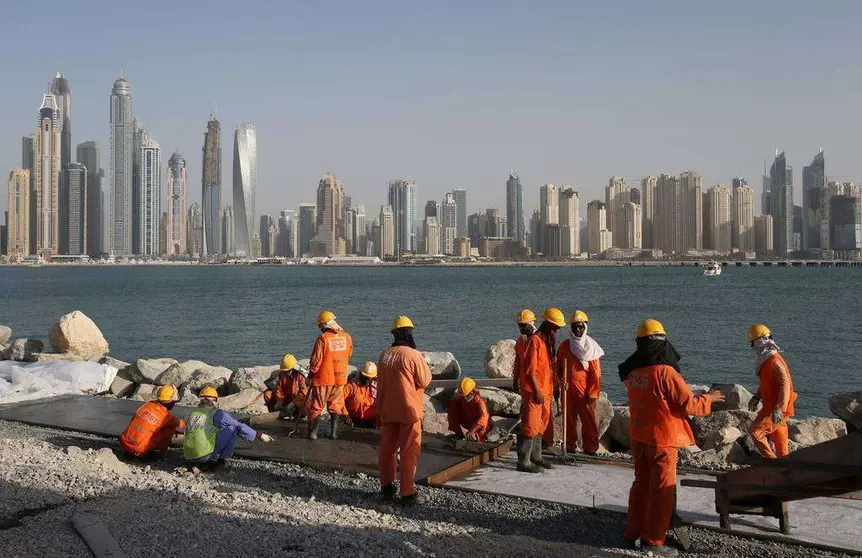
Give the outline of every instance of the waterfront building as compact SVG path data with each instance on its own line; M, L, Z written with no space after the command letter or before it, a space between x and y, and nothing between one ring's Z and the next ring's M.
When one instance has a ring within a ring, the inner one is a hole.
M487 217L478 211L469 215L468 218L467 235L473 246L478 246L481 238L484 236L485 228Z
M87 242L88 236L87 226L88 222L87 209L88 190L87 175L88 171L83 164L70 162L65 172L67 176L66 182L68 198L67 217L67 255L79 255L88 254Z
M683 210L681 217L681 227L683 250L703 250L702 232L703 228L702 220L703 182L702 176L693 171L680 172L679 181L681 192L684 197Z
M760 215L755 218L755 249L757 257L764 258L772 257L774 250L774 243L773 230L774 232L773 216L769 215Z
M611 247L612 241L612 232L607 229L607 213L606 204L598 200L594 200L588 203L587 208L588 253L592 254L599 254Z
M389 257L395 256L395 242L394 235L395 231L394 224L394 214L392 209L388 204L381 207L379 216L378 235L376 242L378 250L378 256L382 259Z
M580 253L580 230L579 197L578 192L571 186L564 186L560 188L559 201L559 217L561 240L561 257L568 258L576 256ZM507 235L501 234L496 235L502 237Z
M826 187L825 156L822 147L809 165L803 167L802 177L803 215L803 249L808 250L819 250L823 248L820 241L821 235L820 231L823 211L822 207L823 203L822 197Z
M202 208L204 225L203 252L205 256L214 256L223 252L223 247L221 230L222 202L222 154L220 121L211 114L204 136L204 141L202 151Z
M454 255L455 251L455 238L457 238L457 204L454 192L447 192L444 197L441 204L438 220L440 228L440 249L444 255Z
M830 198L829 202L830 224L830 245L836 258L850 260L859 260L862 249L862 218L860 218L860 199L858 195L838 195Z
M534 241L539 252L543 253L547 256L547 252L549 245L553 243L544 236L549 231L548 225L559 225L559 189L557 185L553 184L544 184L540 189L540 201L539 205L540 221L540 225L537 230L538 234L538 239Z
M255 215L255 205L257 185L257 163L256 130L253 124L247 123L241 123L235 128L234 141L233 179L232 185L233 197L234 232L234 248L237 256L251 257L251 240L254 235Z
M389 180L389 190L388 195L389 205L393 210L395 222L395 257L399 259L405 254L417 251L416 206L417 185L415 181L401 179Z
M203 219L201 205L196 201L189 208L187 216L187 224L188 228L187 233L187 252L192 257L197 258L202 255L203 233Z
M311 255L311 242L317 233L316 220L317 209L315 203L299 203L299 255Z
M710 188L707 192L704 207L704 238L709 238L709 243L704 242L704 248L725 252L730 252L732 245L732 225L731 190L727 186L717 185Z
M163 211L160 218L159 223L159 238L160 242L159 247L159 253L163 255L167 254L167 212Z
M69 177L67 171L71 162L72 98L68 81L59 71L51 82L50 92L54 97L57 105L60 136L60 173L58 195L59 220L58 249L61 254L70 254L68 233L70 225L69 220Z
M223 211L221 227L222 235L221 244L223 253L229 256L235 255L234 242L234 223L232 206L226 206Z
M30 170L30 187L29 200L30 204L29 219L29 241L30 245L29 250L25 253L32 254L36 254L36 197L35 193L36 157L36 147L35 149L36 134L22 137L22 163L20 168Z
M31 254L30 235L31 204L30 203L31 185L29 169L11 169L9 173L8 188L8 210L6 218L7 223L6 240L6 249L3 253L11 255L16 254L23 256Z
M519 176L513 172L510 172L506 185L507 213L507 220L509 233L509 237L513 240L523 245L526 239L526 235L523 212L523 188Z
M175 151L169 159L167 173L167 208L165 229L166 235L164 242L165 249L164 253L168 256L177 256L184 253L187 242L186 234L187 230L186 214L187 200L187 184L186 161L180 153ZM214 217L207 214L207 202L205 199L202 210L204 223L203 255L211 255L206 253L207 237L207 219ZM220 232L221 217L217 212L215 219L219 224L215 229Z
M424 213L424 217L439 217L440 203L435 200L428 200L426 203Z
M275 247L274 243L270 243L270 231L274 224L273 218L268 215L261 215L259 219L259 229L258 236L261 242L260 253L260 257L270 257L274 255Z
M642 221L643 226L642 235L643 248L654 248L655 238L655 223L654 219L655 203L655 192L658 180L658 176L648 176L641 179Z
M452 192L457 206L456 219L456 238L467 237L467 191L463 189L454 189Z
M105 251L113 250L116 255L130 255L133 251L132 237L133 219L133 160L136 156L133 149L133 127L132 94L127 80L121 75L114 83L110 99L110 163L108 172L111 204L110 211L110 229L108 246L104 247Z
M744 252L752 252L756 250L755 241L755 210L754 189L747 185L738 185L733 192L733 204L732 235L731 243L732 247Z
M158 256L161 243L159 236L160 229L159 222L161 215L161 199L162 195L161 182L161 150L159 144L154 140L148 137L142 141L139 158L140 164L140 181L138 195L137 221L138 225L138 244L135 253L140 255L151 256Z
M59 254L60 217L59 204L59 190L62 171L60 153L61 148L60 115L54 94L45 93L39 110L37 130L34 139L34 158L35 178L34 183L36 212L31 218L36 218L36 254L46 258Z
M637 250L642 248L642 210L639 204L632 202L626 202L623 206L621 223L624 233L622 241L623 246L621 248L625 250Z
M351 250L353 253L364 256L368 255L366 251L367 247L367 220L364 205L356 205L350 209L351 216L352 234L353 243Z
M789 257L794 248L793 241L793 194L792 167L786 164L785 152L779 151L776 155L770 170L771 198L771 214L773 218L773 229L774 251L777 257Z
M630 195L628 183L625 177L615 176L609 179L606 189L607 227L613 234L613 246L616 247L628 248L623 245L627 236L626 233L624 219L623 215L624 205L630 201Z
M435 255L440 254L440 237L439 224L436 216L430 216L425 218L424 223L424 228L425 248L424 253L430 255Z
M679 180L674 176L662 173L658 178L655 190L654 229L654 248L660 249L666 254L679 254L684 251L683 240L682 220L685 206L685 196Z
M77 162L83 165L86 170L87 197L86 202L86 237L87 254L94 259L98 258L103 251L103 227L105 215L103 203L103 183L104 171L101 167L100 156L100 150L96 141L87 141L76 145Z
M326 173L320 178L317 191L316 220L317 233L311 241L311 253L315 256L341 256L345 255L342 219L343 215L344 193L343 185L331 173Z

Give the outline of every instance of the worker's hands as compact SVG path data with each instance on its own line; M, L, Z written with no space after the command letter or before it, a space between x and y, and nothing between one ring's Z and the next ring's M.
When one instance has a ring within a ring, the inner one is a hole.
M273 437L265 433L260 433L259 438L259 439L265 443L269 443L273 441Z
M348 415L342 415L341 418L342 422L347 426L351 427L355 426L350 416Z
M772 412L771 417L773 424L780 425L784 423L784 414L781 410L776 408Z
M756 412L760 403L760 399L757 395L753 396L749 403L748 407L750 412Z
M711 390L704 395L710 399L712 403L720 402L724 402L725 398L721 391L715 390Z
M465 439L471 441L473 441L477 440L477 436L475 432L472 431L468 431L465 435Z
M534 404L538 405L542 405L545 403L545 399L543 395L539 392L535 392L533 395L533 400Z

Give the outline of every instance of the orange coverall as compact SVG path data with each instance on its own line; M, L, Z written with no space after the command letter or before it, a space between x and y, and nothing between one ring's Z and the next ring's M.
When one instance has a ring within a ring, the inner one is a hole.
M601 365L599 360L590 361L586 370L582 362L573 354L570 348L570 340L566 339L559 347L557 353L557 365L564 380L568 385L566 392L566 438L565 442L567 451L574 452L578 446L577 423L580 418L582 429L583 452L596 452L599 446L598 427L595 415L596 402L600 395L601 385Z
M522 398L521 413L521 426L522 436L529 438L541 435L545 432L551 419L551 402L553 394L553 373L548 350L545 343L537 333L529 337L526 341L521 361L519 381ZM531 378L535 378L539 393L544 397L544 401L541 405L534 402L534 387Z
M630 407L630 426L631 450L635 466L635 477L629 496L628 520L624 538L630 542L640 538L645 545L662 546L674 512L676 496L676 467L679 448L694 445L694 438L686 418L690 415L701 416L711 413L712 401L704 395L695 396L678 371L668 365L654 365L633 370L625 381Z
M173 435L179 430L184 430L186 421L176 418L163 404L153 401L146 403L139 408L128 425L119 438L120 445L127 453L137 456L142 456L152 451L164 452L168 450Z
M331 330L327 330L319 335L315 343L310 359L311 376L308 409L308 420L312 421L319 417L325 410L334 414L343 414L344 406L343 386L347 383L348 364L353 352L353 345L351 336L343 331L336 332Z
M450 400L447 416L448 416L449 430L458 435L462 435L474 429L478 440L483 441L491 428L490 415L485 401L477 391L470 402L462 395L457 395Z
M404 497L415 493L414 479L421 450L421 422L424 410L424 390L430 383L432 376L424 357L419 351L405 346L389 347L381 353L378 364L378 391L377 404L381 425L381 436L379 456L380 481L382 488L394 483L396 475L396 454L400 447L400 493Z
M300 416L308 394L308 383L305 377L300 372L292 371L282 371L279 375L274 391L268 389L264 395L269 410L274 411L276 405L285 406L294 401L296 407L294 416Z
M345 412L352 421L363 421L372 422L376 420L378 415L377 410L375 393L376 389L370 385L362 385L357 382L349 382L344 388Z
M786 419L795 415L794 403L798 396L793 390L793 384L788 365L784 358L779 353L773 353L760 367L758 371L760 385L756 395L762 400L762 406L751 426L749 431L761 455L767 458L783 457L789 454L789 433ZM772 420L772 413L776 408L781 410L784 415L785 420L783 424L775 424ZM770 448L769 439L773 442L775 449Z

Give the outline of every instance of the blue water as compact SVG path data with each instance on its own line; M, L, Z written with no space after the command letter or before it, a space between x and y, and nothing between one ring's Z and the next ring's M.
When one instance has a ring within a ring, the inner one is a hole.
M477 268L123 267L31 268L1 267L0 272L0 323L13 327L13 335L44 339L57 317L78 308L97 322L111 345L111 355L124 360L160 356L201 360L234 368L247 365L274 364L285 351L307 357L316 335L315 318L320 309L332 309L355 340L354 364L376 357L390 341L389 328L394 316L407 313L416 323L416 337L421 349L452 351L469 375L483 375L483 355L488 346L499 339L517 336L513 315L524 306L539 312L547 305L558 305L568 314L579 307L590 313L590 332L606 349L604 387L614 401L624 398L615 368L633 349L635 325L644 317L660 318L683 357L682 368L689 383L737 382L756 388L753 360L745 335L750 323L767 322L787 356L800 397L797 407L800 414L828 415L827 398L833 393L862 389L858 362L862 356L861 269L727 268L721 277L705 278L694 268Z

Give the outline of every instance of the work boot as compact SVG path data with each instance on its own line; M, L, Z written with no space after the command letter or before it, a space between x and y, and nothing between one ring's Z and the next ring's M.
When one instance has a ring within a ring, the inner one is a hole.
M540 435L533 439L531 455L530 459L533 465L547 469L552 469L554 468L553 464L542 458L542 436Z
M310 422L309 427L309 439L314 440L318 439L318 435L320 423L320 417L317 417Z
M341 420L341 416L335 413L330 413L331 421L331 428L330 437L333 441L338 439L338 433L339 427Z
M426 503L426 498L422 495L417 492L406 496L402 496L400 501L401 505L407 507L415 505L421 505Z
M383 502L396 502L397 488L394 484L389 484L381 489L382 498Z
M533 438L526 438L519 434L517 438L517 442L516 449L518 458L517 465L517 470L521 472L537 473L540 472L538 468L533 465L530 460L531 451L533 442Z
M664 545L661 546L643 545L642 550L647 553L651 553L655 556L668 557L675 557L679 555L678 549Z

